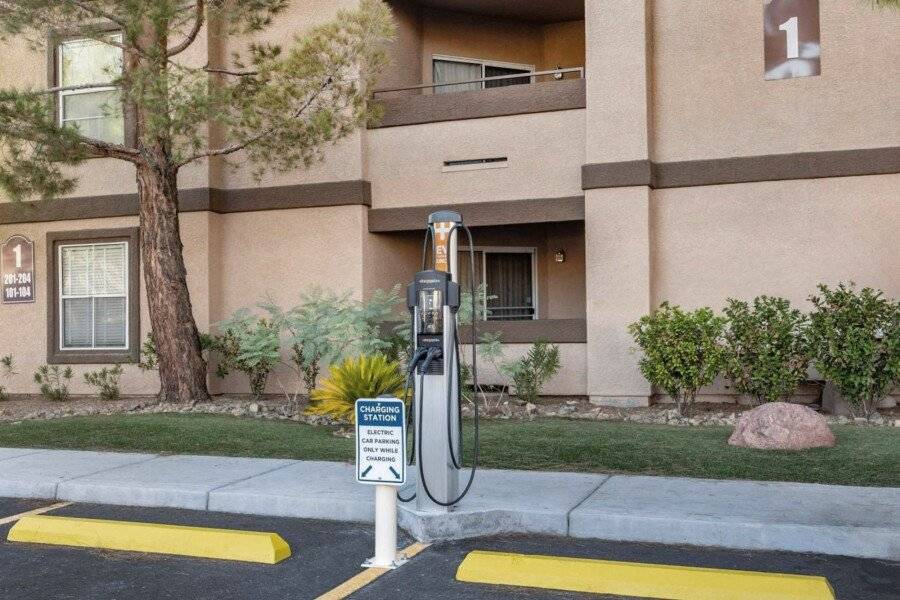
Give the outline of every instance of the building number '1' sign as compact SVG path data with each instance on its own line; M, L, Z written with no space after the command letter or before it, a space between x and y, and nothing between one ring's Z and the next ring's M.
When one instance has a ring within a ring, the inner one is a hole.
M819 75L821 71L821 55L819 13L819 0L772 0L764 5L764 46L765 80L775 80Z
M6 304L27 303L34 302L35 298L34 287L34 243L23 236L16 235L9 238L0 248L0 279L2 279L2 295L0 301Z

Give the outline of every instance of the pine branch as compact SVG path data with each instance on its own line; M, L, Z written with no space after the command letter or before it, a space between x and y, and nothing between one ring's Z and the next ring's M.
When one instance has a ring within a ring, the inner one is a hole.
M198 159L216 156L223 156L235 153L267 137L279 129L279 125L274 125L243 141L222 148L201 152L193 155L179 162L176 166L179 168ZM290 116L290 120L299 118L326 89L331 85L333 80L330 76L307 100L307 101L301 106Z
M203 71L214 74L221 74L235 76L239 77L252 76L259 75L258 71L239 71L217 68L212 68L207 65L202 68Z
M187 49L195 40L204 23L205 13L205 4L204 0L197 0L195 7L195 16L193 25L191 29L187 34L184 40L172 48L167 49L166 55L169 57L176 55Z
M124 28L126 27L126 23L122 20L114 15L97 7L90 3L80 0L62 0L64 3L72 5L82 10L92 17L104 19Z
M22 93L24 94L39 95L59 93L59 92L74 91L97 88L105 88L116 87L107 81L106 83L98 83L82 84L70 86L58 86L45 89L24 91Z
M133 148L120 144L111 143L93 138L81 137L79 141L88 147L94 153L106 157L119 159L137 164L144 158L138 149Z

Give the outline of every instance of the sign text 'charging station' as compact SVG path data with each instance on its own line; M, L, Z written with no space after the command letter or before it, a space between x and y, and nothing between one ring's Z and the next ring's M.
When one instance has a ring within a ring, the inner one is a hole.
M380 398L376 399L358 399L355 404L356 422L356 482L379 485L403 485L406 480L406 427L405 402L395 398Z

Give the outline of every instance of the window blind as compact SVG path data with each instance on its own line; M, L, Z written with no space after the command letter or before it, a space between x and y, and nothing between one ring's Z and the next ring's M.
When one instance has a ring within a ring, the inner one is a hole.
M124 242L116 243L61 246L60 250L61 332L62 349L102 349L127 347L128 244Z

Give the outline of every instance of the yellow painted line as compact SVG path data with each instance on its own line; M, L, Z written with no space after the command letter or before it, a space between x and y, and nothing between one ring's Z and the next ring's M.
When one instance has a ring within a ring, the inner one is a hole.
M602 594L673 600L790 600L835 600L834 592L825 577L691 567L608 561L591 559L478 551L468 553L458 569L456 579L463 582L506 585Z
M50 516L24 516L12 527L8 536L8 541L175 555L272 564L282 561L291 555L290 547L280 536L274 533L161 524Z
M71 502L60 502L48 506L35 509L14 515L2 518L0 518L0 525L8 524L19 520L27 516L33 515L37 515L68 506L72 504Z
M389 569L371 567L365 570L348 580L315 599L318 600L342 600L375 580L385 573L389 571ZM413 543L401 552L406 558L410 559L427 548L429 544L417 543Z

